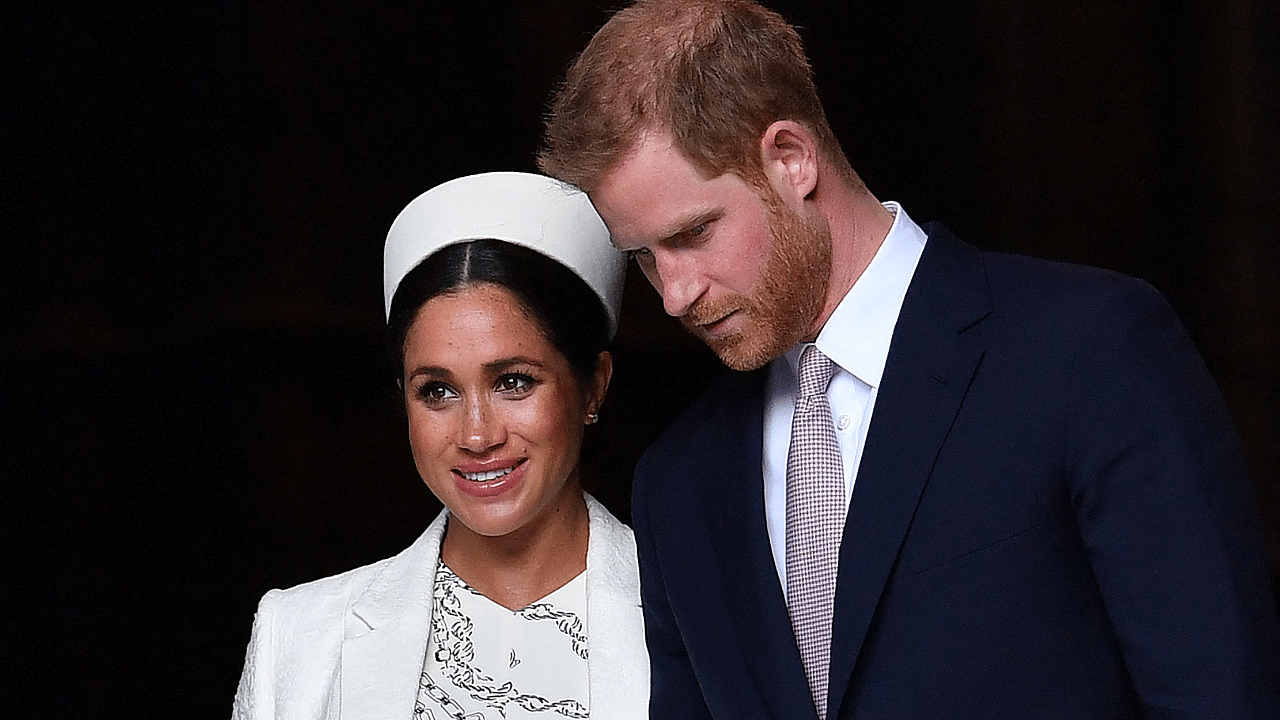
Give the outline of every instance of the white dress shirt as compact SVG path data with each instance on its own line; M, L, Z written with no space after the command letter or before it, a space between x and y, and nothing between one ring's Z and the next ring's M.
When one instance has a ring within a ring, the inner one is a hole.
M928 236L895 202L884 202L884 206L895 216L891 229L873 259L826 322L814 344L839 367L827 390L844 468L846 510L851 495L899 311ZM775 565L785 595L786 583L786 468L792 417L798 384L797 371L799 357L807 343L802 343L771 363L767 380L764 416L763 469L766 522Z

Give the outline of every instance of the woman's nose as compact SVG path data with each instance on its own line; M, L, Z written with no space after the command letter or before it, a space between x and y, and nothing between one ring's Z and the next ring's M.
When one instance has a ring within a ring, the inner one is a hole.
M477 399L467 404L459 441L459 445L471 453L480 454L503 444L506 438L505 428L499 415L489 402Z

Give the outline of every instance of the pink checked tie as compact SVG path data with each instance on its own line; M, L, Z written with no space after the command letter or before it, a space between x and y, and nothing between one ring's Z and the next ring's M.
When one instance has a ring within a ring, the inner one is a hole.
M799 364L799 390L793 417L787 464L786 517L786 576L788 609L800 654L819 718L825 718L829 670L833 605L836 583L839 549L845 512L843 468L826 389L836 369L835 364L811 344L804 349Z

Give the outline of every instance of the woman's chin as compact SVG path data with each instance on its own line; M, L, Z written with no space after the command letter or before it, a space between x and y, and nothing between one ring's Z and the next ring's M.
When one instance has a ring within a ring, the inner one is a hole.
M531 518L517 508L503 507L507 503L488 503L481 507L477 507L472 503L463 503L456 507L449 508L451 516L459 521L474 535L491 538L503 537L519 531L528 524Z
M555 528L565 521L585 520L585 511L581 516L576 512L574 505L583 503L581 492L575 485L565 487L552 498L542 498L542 502L537 502L519 492L512 492L500 497L482 499L470 496L455 496L448 505L451 516L459 521L473 535L489 538L500 538L532 530L556 532Z

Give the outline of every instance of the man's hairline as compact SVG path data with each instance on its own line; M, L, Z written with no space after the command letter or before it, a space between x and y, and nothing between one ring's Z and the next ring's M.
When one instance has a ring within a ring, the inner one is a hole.
M631 140L625 144L593 179L590 186L578 186L582 191L590 195L596 192L607 177L618 170L621 165L634 158L647 138L656 137L669 141L670 145L694 170L702 180L712 180L725 174L734 174L749 184L756 185L752 178L733 167L717 173L708 170L698 159L692 157L676 142L674 133L670 130L670 124L656 121L639 126L631 135ZM762 168L759 173L763 175Z

